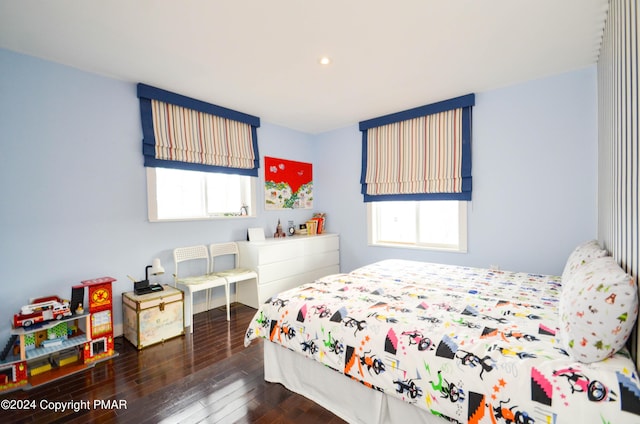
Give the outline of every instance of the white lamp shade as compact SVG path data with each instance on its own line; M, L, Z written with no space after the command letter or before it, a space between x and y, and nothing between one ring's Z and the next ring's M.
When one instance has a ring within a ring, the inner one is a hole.
M150 274L152 275L156 275L163 274L165 271L161 264L160 260L159 258L155 258L152 263L151 269L150 270Z

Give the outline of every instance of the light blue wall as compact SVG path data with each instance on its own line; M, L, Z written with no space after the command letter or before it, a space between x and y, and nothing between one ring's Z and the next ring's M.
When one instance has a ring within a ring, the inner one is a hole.
M486 267L497 264L503 269L556 274L561 273L566 257L579 242L596 237L597 225L597 108L596 71L595 66L573 72L487 92L477 93L473 116L473 201L469 204L468 227L468 253L464 254L367 246L366 208L360 195L361 137L357 125L319 135L314 143L317 208L327 211L330 230L341 234L341 266L347 271L372 261L392 257Z
M260 206L258 218L238 218L220 221L149 223L147 219L146 190L146 172L142 164L140 116L135 84L102 77L50 62L0 49L0 323L0 350L7 341L11 316L31 298L55 294L69 298L72 285L84 280L107 275L116 278L114 316L116 324L121 324L120 293L132 290L132 282L125 276L144 277L144 267L159 256L167 272L157 280L169 284L173 270L171 248L186 245L245 239L248 227L264 227L267 234L273 234L278 220L302 222L311 217L312 211L265 212ZM313 161L312 136L263 122L258 131L260 154L308 162ZM262 179L258 186L258 204L263 205Z
M108 275L118 279L114 286L115 298L132 288L127 273L139 278L154 257L160 257L168 272L158 281L169 282L173 271L171 249L176 246L243 239L248 227L264 227L267 234L273 233L278 219L300 222L310 217L311 211L266 212L259 206L258 217L206 222L149 223L147 219L145 171L142 164L139 112L134 83L119 81L0 49L0 285L0 344L7 342L10 317L30 298L51 294L69 296L71 286L82 280ZM484 266L497 263L504 268L557 274L574 244L596 235L596 93L595 67L477 95L474 115L473 166L474 198L469 211L469 252L464 255L369 247L366 243L366 209L360 198L360 134L356 125L314 136L263 122L258 131L261 157L272 156L314 163L314 210L328 212L328 231L341 233L342 269L346 271L378 259L394 257ZM117 301L114 312L116 325L121 324L121 307ZM259 189L258 205L265 200Z

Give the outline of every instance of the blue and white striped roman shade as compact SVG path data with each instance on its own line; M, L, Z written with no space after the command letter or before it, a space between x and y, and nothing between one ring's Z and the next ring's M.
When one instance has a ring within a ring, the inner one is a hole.
M360 122L360 130L363 134L362 147L363 151L361 183L365 202L396 200L471 200L471 108L474 104L475 95L470 94L464 96L369 120Z
M201 171L230 173L254 176L258 176L259 159L256 128L260 126L259 118L146 85L138 83L138 96L140 100L141 115L143 130L143 145L144 165L150 167L159 167Z

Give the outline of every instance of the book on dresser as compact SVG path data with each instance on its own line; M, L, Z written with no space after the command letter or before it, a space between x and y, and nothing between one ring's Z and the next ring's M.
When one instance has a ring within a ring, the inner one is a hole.
M339 243L339 235L326 233L321 235L309 236L290 236L282 238L270 238L263 241L251 242L244 241L238 242L241 267L255 270L258 274L258 281L245 282L237 285L236 290L236 300L241 303L254 308L263 303L275 294L312 281L323 276L340 272Z

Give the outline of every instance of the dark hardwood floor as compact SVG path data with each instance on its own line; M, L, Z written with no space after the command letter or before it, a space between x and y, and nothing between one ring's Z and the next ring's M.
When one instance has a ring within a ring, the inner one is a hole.
M255 342L248 348L243 347L244 331L256 310L240 304L231 304L231 322L226 321L224 307L194 316L194 332L139 351L122 337L116 337L116 349L120 356L98 364L93 368L29 390L22 390L0 395L0 400L30 400L35 408L11 412L0 407L0 422L5 423L161 423L340 423L344 421L306 398L291 392L282 386L264 381L262 352L263 341ZM89 401L89 410L56 412L41 407L74 400L81 407L80 401ZM115 408L109 405L95 407L94 400L115 402Z

